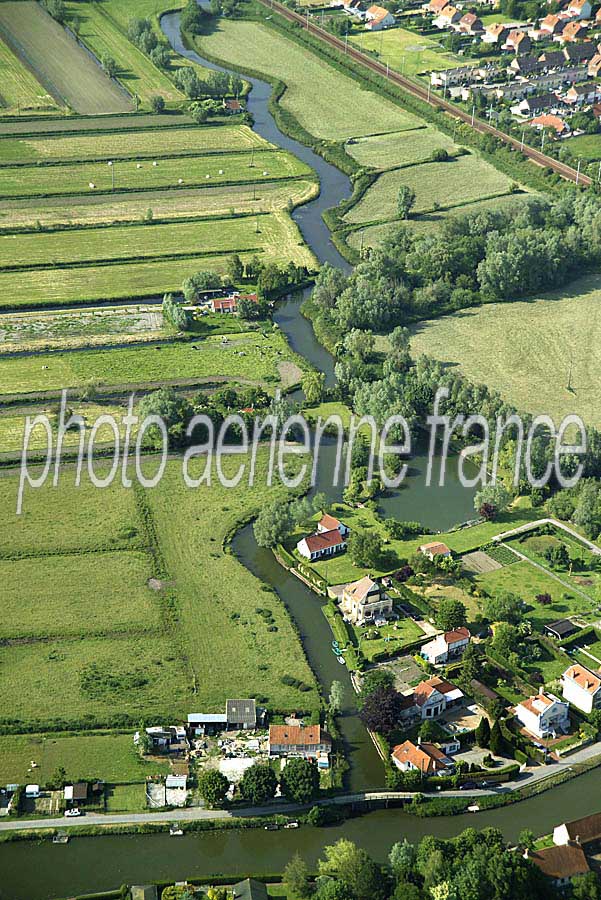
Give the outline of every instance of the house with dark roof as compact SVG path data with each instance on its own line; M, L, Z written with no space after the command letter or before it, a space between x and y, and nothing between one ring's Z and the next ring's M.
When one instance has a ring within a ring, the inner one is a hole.
M255 699L228 699L226 702L226 718L228 730L254 730L257 725L257 718L256 703Z
M581 846L586 846L590 844L595 844L601 841L601 813L596 813L556 826L553 831L553 841L556 846L563 846L574 844Z
M587 104L594 103L601 95L601 89L599 85L594 82L593 83L573 84L565 94L565 98L567 102L573 105L580 106Z
M545 624L544 629L546 633L558 640L565 639L578 631L579 627L574 624L571 620L564 618L551 623Z
M524 116L531 117L547 111L561 105L559 99L555 93L550 92L546 92L525 98L516 106L511 108L512 113Z
M235 900L268 900L269 895L266 885L262 882L257 881L256 879L249 878L233 885L232 892Z
M564 45L563 50L564 55L568 63L576 64L581 63L586 63L596 55L597 51L595 44L591 41L584 41L582 42L569 42Z
M570 884L572 877L586 874L590 869L584 852L580 846L566 845L562 846L556 846L534 851L525 851L524 856L540 869L543 874L549 878L557 888L563 888Z

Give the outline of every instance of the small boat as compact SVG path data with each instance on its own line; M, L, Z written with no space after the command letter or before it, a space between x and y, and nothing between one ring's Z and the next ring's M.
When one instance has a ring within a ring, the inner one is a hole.
M270 823L264 826L264 830L272 831L279 830L279 825L275 823Z
M64 844L68 843L69 839L69 835L65 832L58 832L53 836L52 841L53 844Z
M336 640L332 640L332 649L335 650L339 649L340 646L338 641Z
M474 804L467 807L467 811L470 812L475 813L480 811L480 807L476 804Z
M184 833L181 827L176 823L170 826L169 832L170 836L182 836Z
M286 823L284 827L287 829L291 829L298 828L299 826L299 822L297 821L293 821Z
M339 663L343 665L346 665L345 658L341 655L337 657Z

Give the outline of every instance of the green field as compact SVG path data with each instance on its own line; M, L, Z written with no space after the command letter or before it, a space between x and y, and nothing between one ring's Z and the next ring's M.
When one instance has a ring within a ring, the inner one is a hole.
M251 148L265 149L274 147L245 125L215 125L199 127L180 127L135 128L136 119L130 119L131 128L121 130L116 134L110 132L95 134L78 133L13 137L4 137L0 142L0 156L4 162L15 161L20 163L53 160L68 160L81 161L90 159L147 158L159 160L165 155L182 155L188 153L199 153L247 150ZM261 158L257 156L257 167Z
M122 340L165 336L168 332L163 326L163 320L160 308L156 306L138 306L75 310L56 313L5 313L0 321L0 349L4 352L13 350L55 348L105 342L117 337Z
M588 135L586 134L570 138L567 147L572 154L576 157L582 157L586 160L595 161L601 160L601 136L597 134Z
M113 20L105 3L84 2L79 1L66 3L71 22L77 21L79 37L99 60L106 54L114 58L118 67L117 78L131 94L136 94L143 103L148 103L152 95L162 95L166 101L182 101L183 97L166 73L157 68L147 56L128 40L126 35Z
M0 560L0 578L3 584L3 614L0 626L0 639L15 638L98 635L108 632L139 631L156 631L160 625L159 607L156 595L146 584L152 573L148 557L143 553L126 552L55 556L23 560Z
M343 75L310 51L305 49L269 28L253 22L238 22L221 18L211 34L195 39L202 54L203 49L235 66L251 68L283 81L288 87L280 101L282 107L292 113L307 131L319 138L341 141L356 136L416 127L420 122L415 116L372 92L363 89L353 80Z
M439 70L469 64L470 60L442 51L436 41L429 37L415 33L399 27L380 32L364 32L353 35L352 41L360 50L376 52L379 60L405 75L412 76L432 70Z
M35 778L40 784L45 784L60 766L66 769L68 779L100 779L108 782L119 781L143 782L148 775L169 773L169 764L165 761L144 761L134 747L131 730L128 734L111 733L77 734L40 734L0 736L0 783L26 783ZM36 763L35 769L29 768L32 761Z
M598 334L601 327L601 283L598 276L590 276L573 283L569 287L532 301L488 305L476 310L465 310L456 315L422 323L414 332L412 342L413 353L423 353L459 366L469 380L487 384L518 409L533 413L548 413L558 421L567 414L578 413L588 425L600 426L601 422L597 391L600 356ZM567 388L570 365L572 366L571 389ZM492 355L489 350L492 345L496 349Z
M20 454L23 446L26 416L34 414L30 409L16 411L10 407L8 412L4 411L0 415L0 453ZM120 437L124 436L125 430L122 420L126 411L123 407L84 403L77 403L76 413L83 417L87 427L91 428L96 420L102 415L112 415L118 426ZM32 450L36 449L45 452L47 447L47 435L45 429L37 428L31 434L28 446ZM53 431L53 439L56 443L57 429L57 415L58 403L53 407L36 407L35 414L48 415ZM63 439L63 448L77 448L79 444L79 429L68 429ZM110 445L114 445L114 433L112 426L104 425L98 428L98 441ZM135 427L132 431L132 437L136 432Z
M221 336L209 336L198 342L163 344L157 350L153 345L127 348L85 350L65 353L38 354L30 357L0 359L0 380L2 395L81 387L92 383L102 386L129 385L162 382L176 383L183 380L207 380L216 375L237 379L248 379L254 383L262 381L293 383L299 379L302 371L297 364L302 359L293 354L278 330L268 336L261 333L251 332L229 335L227 343L223 344ZM292 362L292 378L286 372Z
M348 223L372 222L395 219L397 215L397 197L400 186L405 185L416 191L416 201L412 215L435 209L437 204L443 207L459 206L476 200L509 193L510 179L478 157L470 154L445 162L438 163L432 162L383 173L344 217Z
M381 170L428 160L436 149L446 149L451 155L457 148L449 137L429 126L402 132L370 136L345 144L346 151L362 165Z
M4 41L0 37L0 109L3 115L13 113L55 111L56 107L54 100Z
M123 90L108 78L99 65L94 64L84 49L33 0L0 3L0 30L22 48L22 52L39 76L42 83L52 87L53 93L78 113L89 114L125 112L133 109L133 103Z
M261 182L267 179L288 178L309 174L310 170L305 164L286 152L268 150L258 155L251 168L251 153L226 153L195 157L158 159L156 167L149 159L142 163L130 160L117 162L111 167L105 162L86 162L79 164L40 166L7 167L0 168L0 197L22 197L57 194L89 194L95 191L112 191L112 172L115 178L115 191L138 191L152 189L175 189L201 185L226 184L232 182ZM177 203L175 193L171 201Z

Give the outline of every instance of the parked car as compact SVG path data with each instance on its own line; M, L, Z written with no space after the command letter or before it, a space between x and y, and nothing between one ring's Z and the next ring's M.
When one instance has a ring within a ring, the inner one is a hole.
M78 808L70 808L72 809L67 809L64 814L65 817L78 817L82 815L82 811Z
M470 790L477 789L478 785L475 782L471 781L467 781L460 785L460 790Z

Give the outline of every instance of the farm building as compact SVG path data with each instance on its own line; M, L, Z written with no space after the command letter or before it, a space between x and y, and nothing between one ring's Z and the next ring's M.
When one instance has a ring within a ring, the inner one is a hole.
M338 528L333 529L310 535L298 542L296 546L300 555L312 561L335 555L344 551L347 546L347 540L341 534Z
M332 745L332 739L322 727L318 725L307 726L299 725L272 725L269 729L269 756L300 756L305 758L316 759L321 754L330 753Z

